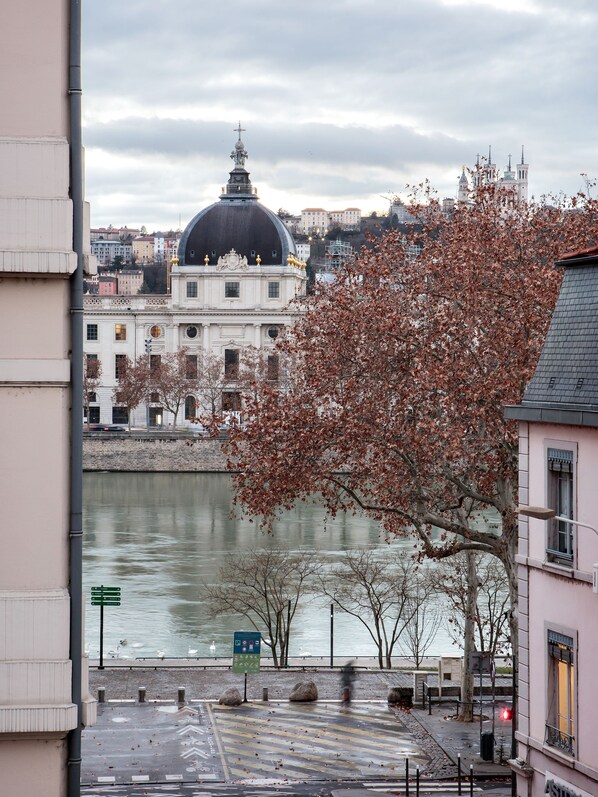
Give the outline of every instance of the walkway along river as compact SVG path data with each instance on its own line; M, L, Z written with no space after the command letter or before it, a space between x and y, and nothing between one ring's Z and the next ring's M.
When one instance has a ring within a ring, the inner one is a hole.
M247 519L231 518L232 488L230 475L201 473L153 473L93 472L84 474L84 586L86 606L86 648L94 659L99 651L99 608L89 606L90 586L121 586L122 606L105 608L104 652L105 658L231 656L233 630L244 630L248 623L237 617L210 618L200 597L201 584L215 580L225 553L280 544L295 549L316 548L332 562L341 551L356 547L378 545L389 552L397 547L412 551L414 542L402 539L386 544L377 524L366 518L341 514L334 521L326 518L322 506L303 504L279 520L270 539ZM330 649L330 601L305 599L292 624L289 655L328 656ZM335 657L375 656L375 647L360 622L340 612L335 612ZM460 655L444 631L440 631L429 653L433 655Z

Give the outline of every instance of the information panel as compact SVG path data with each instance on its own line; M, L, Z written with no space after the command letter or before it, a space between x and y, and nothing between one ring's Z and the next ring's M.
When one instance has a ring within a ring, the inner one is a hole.
M236 673L260 672L260 653L261 633L254 631L234 631L233 652L232 671Z

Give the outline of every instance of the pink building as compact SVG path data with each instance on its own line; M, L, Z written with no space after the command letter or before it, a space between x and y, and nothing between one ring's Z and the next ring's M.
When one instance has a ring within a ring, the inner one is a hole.
M595 483L598 470L598 248L567 255L557 264L564 269L564 281L539 363L520 405L506 409L506 417L520 421L520 540L518 557L520 594L519 694L517 728L518 752L513 764L519 797L595 797L598 793L598 726L596 665L598 661L598 490Z
M93 268L84 241L90 240L83 196L80 94L80 3L73 0L33 0L3 5L2 26L6 33L0 53L0 207L0 564L0 795L14 797L74 797L80 793L81 726L94 722L95 706L87 686L87 663L82 650L83 605L81 568L83 365L82 310L83 271Z
M99 276L98 281L98 295L116 295L118 291L118 284L116 276Z

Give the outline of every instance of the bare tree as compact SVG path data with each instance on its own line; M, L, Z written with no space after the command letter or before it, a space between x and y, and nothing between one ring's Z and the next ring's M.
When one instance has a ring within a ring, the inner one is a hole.
M127 408L129 432L131 428L131 413L147 396L149 381L149 359L147 355L141 355L134 364L128 356L119 370L117 385L113 393L113 397L116 403Z
M377 649L379 668L392 668L391 658L397 642L416 611L417 599L411 586L416 564L401 551L392 556L375 549L356 549L346 552L342 562L334 566L327 576L321 576L321 589L340 609L358 619L366 628Z
M275 667L280 667L288 654L290 629L300 598L310 590L310 580L318 571L321 565L316 551L297 551L291 552L287 549L263 549L246 551L229 555L219 570L217 583L204 586L203 590L213 617L224 613L241 615L260 633L265 644L271 648Z
M413 662L416 668L419 669L427 652L435 641L437 633L442 623L443 617L441 608L438 601L438 594L428 568L423 569L419 568L413 575L411 585L413 610L410 619L405 626L399 641L399 651Z
M175 352L162 355L159 361L151 371L151 382L152 390L158 393L160 403L167 410L173 414L173 429L176 428L178 412L187 395L196 393L198 386L198 368L196 360L193 368L190 361L188 349L184 347Z
M510 650L510 604L507 573L501 562L493 556L464 552L447 559L442 566L434 570L433 580L437 589L447 600L446 614L450 636L456 644L463 646L465 663L462 690L462 709L459 718L463 721L473 721L473 675L469 668L469 653L474 650L489 652L494 656Z
M223 358L207 352L202 355L198 367L199 371L197 388L199 409L198 414L203 426L212 430L217 430L222 418L222 396L226 383Z

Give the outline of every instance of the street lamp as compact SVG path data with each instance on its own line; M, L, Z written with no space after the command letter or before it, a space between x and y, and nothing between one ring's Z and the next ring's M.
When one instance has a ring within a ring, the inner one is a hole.
M586 528L592 531L598 536L598 529L586 523L580 522L564 516L556 514L556 510L547 507L537 506L518 506L517 513L527 517L543 520L548 520L553 519L564 522L576 527ZM598 594L598 563L593 565L592 573L593 581L593 592Z
M586 523L583 523L561 515L557 515L556 510L547 507L539 506L519 506L516 513L529 517L542 520L548 520L553 519L568 523L574 526L587 528L593 531L598 537L598 529Z

